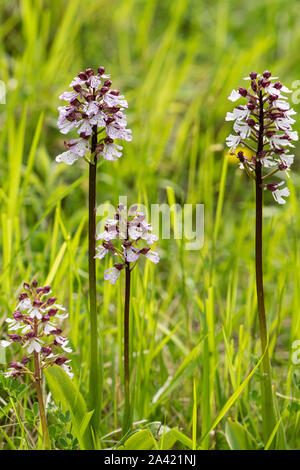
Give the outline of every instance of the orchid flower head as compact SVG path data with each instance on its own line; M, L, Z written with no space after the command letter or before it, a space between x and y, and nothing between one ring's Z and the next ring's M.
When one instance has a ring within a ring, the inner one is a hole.
M298 133L293 128L295 111L290 107L287 95L292 92L275 77L273 77L270 71L266 70L262 75L252 72L244 79L249 82L247 87L242 87L232 91L228 98L231 102L236 102L242 99L245 103L239 103L232 112L227 113L225 120L233 122L233 129L235 133L228 136L226 141L231 153L240 160L240 168L246 171L247 175L255 179L256 169L259 164L267 173L261 177L263 181L278 172L283 172L289 177L290 168L294 161L294 156L289 153L294 146L293 142L298 140ZM280 188L285 182L264 185L264 189L271 191L275 201L280 204L287 202L282 196L288 197L289 193L288 188ZM253 155L250 162L244 157L241 147L251 151Z
M115 142L115 140L132 141L131 130L127 128L127 120L124 109L128 107L128 103L118 90L112 89L112 83L109 75L105 73L104 67L99 67L96 72L90 67L73 79L70 85L71 91L66 91L59 96L61 100L68 103L58 108L59 116L57 124L62 134L77 133L76 138L65 142L65 151L56 157L56 161L71 165L80 158L84 157L93 150L93 158L102 158L109 161L115 161L122 156L122 146Z
M97 236L97 240L101 240L101 244L97 248L97 253L94 258L102 259L108 254L118 256L119 260L115 263L113 267L104 272L104 279L109 281L110 283L115 284L120 275L120 272L124 269L126 265L133 268L143 255L155 264L159 262L160 258L157 252L152 250L151 247L159 238L152 233L152 226L148 224L144 213L137 211L137 206L131 206L128 212L126 206L120 204L115 214L114 219L107 219L105 224L104 231Z

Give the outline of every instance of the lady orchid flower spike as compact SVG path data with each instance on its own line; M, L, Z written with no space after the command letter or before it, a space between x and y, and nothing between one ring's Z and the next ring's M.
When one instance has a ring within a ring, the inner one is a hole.
M8 336L9 340L1 340L1 347L7 347L13 344L17 343L24 349L25 353L23 359L19 362L12 362L5 376L15 378L27 374L35 385L38 399L45 448L50 449L50 443L42 394L41 385L43 371L49 367L56 365L61 366L72 379L73 375L69 361L65 354L73 352L68 343L68 339L61 334L60 322L68 317L64 307L58 304L55 297L51 296L51 286L39 287L35 279L31 284L24 283L24 290L19 297L19 302L13 314L13 318L7 318L8 328L9 332Z
M104 67L99 67L97 73L91 68L79 73L70 84L71 91L67 91L60 95L60 99L68 103L58 108L59 112L58 126L62 134L67 134L72 131L77 131L78 137L65 143L66 151L56 157L56 161L71 165L80 158L87 158L90 154L90 159L94 164L94 159L102 157L106 160L115 161L122 156L122 146L115 143L116 139L128 141L132 141L131 130L126 128L127 124L126 116L122 111L129 106L123 95L117 90L111 89L112 83L109 75L105 73Z
M80 73L73 80L70 85L71 90L63 93L59 98L68 104L59 107L59 113L58 126L62 134L73 132L77 133L76 137L65 143L66 151L56 157L56 161L71 165L79 159L83 159L89 163L89 231L88 235L89 243L89 302L90 324L90 352L89 393L90 407L93 412L91 423L94 435L98 433L101 413L102 374L100 368L100 361L101 347L98 336L98 327L96 293L96 272L95 265L96 243L96 176L97 160L102 159L110 161L115 161L122 156L123 147L115 140L132 141L131 130L127 128L127 121L124 110L128 105L124 97L118 90L112 89L112 83L109 75L105 73L104 67L100 66L95 72L91 67Z
M298 140L298 133L291 128L295 121L293 117L296 113L289 105L286 95L290 90L279 81L277 76L273 78L270 71L265 71L262 75L252 72L244 80L251 80L248 88L241 87L230 94L229 100L234 102L242 98L247 102L239 105L231 112L227 112L226 121L234 121L233 127L236 134L230 134L226 143L234 155L238 146L243 146L252 152L252 158L250 162L240 150L236 155L240 162L240 167L246 171L247 175L255 181L256 195L256 219L255 242L257 303L259 320L262 356L261 390L262 394L263 436L267 443L278 421L273 397L270 360L268 350L268 337L264 298L263 271L262 231L263 223L263 190L271 191L276 202L280 204L286 203L285 199L289 194L288 187L282 187L285 182L267 182L269 178L279 172L284 172L288 175L295 156L289 153L289 149L294 147L292 142ZM280 439L280 431L275 438Z
M130 389L129 338L130 299L131 279L131 272L143 256L156 264L160 261L158 253L151 250L151 245L159 238L153 234L151 225L147 223L145 215L141 212L137 212L137 206L132 206L128 212L126 206L120 204L114 218L106 221L104 232L96 238L103 241L97 248L98 252L95 257L101 259L107 254L111 253L119 258L118 262L114 264L113 268L109 269L104 272L104 277L110 284L115 284L120 275L121 270L125 270L125 290L124 313L124 378L125 400L123 423L123 434L125 435L131 428L131 418L132 414L131 410Z
M107 219L104 232L97 237L97 240L102 240L102 244L96 248L98 252L95 257L101 259L108 253L119 256L119 262L114 264L114 267L105 271L103 278L113 284L118 280L121 270L127 267L131 271L143 255L155 264L159 262L159 256L157 252L151 250L151 245L158 240L157 236L151 233L153 228L146 221L145 215L141 212L136 212L136 206L132 206L129 211L127 217L127 208L120 204L116 213L114 219ZM121 250L113 240L121 240Z
M295 121L292 117L297 113L291 108L285 95L292 92L278 80L278 77L272 77L270 71L266 71L260 76L254 71L244 80L251 80L248 89L243 87L233 90L228 99L234 102L242 98L247 100L246 104L239 104L232 112L228 112L225 119L229 121L234 121L233 128L236 134L230 134L225 141L233 154L238 146L244 146L252 152L253 156L250 162L241 150L236 155L240 162L240 167L245 170L248 175L255 180L257 171L261 176L263 188L272 192L275 201L280 204L286 204L285 198L289 195L288 187L282 187L285 182L265 182L272 176L279 172L285 172L288 177L290 169L295 157L289 153L294 146L292 142L298 140L298 133L291 128ZM264 169L266 174L261 174Z

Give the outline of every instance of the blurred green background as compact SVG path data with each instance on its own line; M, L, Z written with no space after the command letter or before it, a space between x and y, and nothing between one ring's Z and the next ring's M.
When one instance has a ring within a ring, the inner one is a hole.
M232 125L224 121L225 113L233 108L227 98L232 89L243 84L242 79L252 70L259 72L269 69L289 87L300 78L300 9L297 0L240 1L168 0L69 0L31 0L15 1L1 0L0 5L0 79L7 85L6 104L0 104L0 180L1 228L0 321L5 333L4 320L14 307L23 282L37 278L41 284L50 283L60 301L69 307L70 321L67 329L75 349L73 360L75 374L85 390L88 355L87 286L87 169L84 162L70 167L55 162L55 156L63 151L63 138L56 125L60 95L80 70L101 65L112 75L113 87L121 90L129 101L128 119L134 141L125 144L123 157L116 163L105 162L98 170L98 204L109 202L116 206L119 195L127 195L130 204L138 201L145 204L169 202L205 204L205 245L200 251L187 252L179 240L161 240L157 247L162 259L158 266L143 266L135 272L133 307L136 395L135 419L156 419L181 428L190 436L192 427L193 377L197 385L198 433L204 435L216 413L253 367L259 354L254 277L254 188L234 163L229 162L224 143ZM264 258L266 301L276 391L282 395L300 398L299 384L293 375L299 370L290 363L291 343L300 338L299 217L299 150L295 149L295 164L288 184L291 194L285 206L277 206L269 193L265 195ZM121 398L121 384L117 373L121 356L122 282L114 288L103 283L104 262L98 262L98 297L105 358L104 428L107 432L118 427ZM258 439L259 387L255 379L229 413L245 425ZM294 408L293 417L284 417L291 447L296 447L300 439L297 435L299 410ZM289 410L290 400L278 397L282 410ZM206 439L203 446L213 445Z

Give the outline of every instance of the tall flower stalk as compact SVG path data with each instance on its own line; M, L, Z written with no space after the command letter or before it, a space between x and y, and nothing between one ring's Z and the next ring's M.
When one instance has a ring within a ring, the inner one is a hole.
M256 199L256 215L255 246L257 303L262 355L263 353L261 380L263 427L264 440L267 442L276 424L276 415L272 389L271 367L268 349L268 336L264 297L263 268L263 190L270 190L277 203L282 204L286 202L284 198L289 195L288 187L282 187L285 182L269 182L270 177L283 172L289 177L289 171L295 156L289 154L289 149L294 147L292 141L298 140L298 133L292 130L292 124L296 121L291 117L297 113L290 107L285 94L291 92L276 77L272 77L270 71L266 71L260 76L254 71L244 80L250 80L250 86L246 88L242 87L237 90L233 90L228 99L234 102L241 98L247 99L246 104L237 106L232 112L227 112L226 121L234 121L233 127L236 133L227 137L227 144L240 161L240 166L255 183ZM250 161L246 158L243 151L235 152L238 145L248 149L253 153Z
M131 130L126 128L127 124L126 116L122 111L128 106L127 102L118 90L111 89L110 75L105 74L105 69L101 65L96 72L91 68L79 73L70 84L72 91L66 91L59 98L69 103L59 108L58 127L63 134L76 131L79 137L64 143L66 151L56 157L56 162L63 162L70 165L80 158L84 159L89 164L89 195L88 214L89 218L88 243L89 291L90 337L90 360L89 393L91 407L94 411L92 419L92 424L95 432L99 430L102 387L101 382L102 373L100 369L101 353L101 346L98 334L97 303L96 294L96 268L95 264L96 244L96 180L97 160L102 158L109 161L115 161L122 156L122 146L115 143L115 138L128 141L132 140Z
M70 360L65 357L64 353L69 353L73 351L68 345L68 339L61 335L62 331L57 322L64 319L69 315L65 312L65 308L56 303L56 298L50 296L51 292L51 286L39 287L35 279L31 284L24 283L24 291L19 297L19 302L13 314L13 318L7 318L8 328L10 332L8 336L10 340L2 340L1 345L6 348L16 342L25 349L27 353L20 362L11 362L9 370L5 373L6 377L18 377L27 374L33 383L37 394L43 438L44 449L49 450L51 446L41 385L43 377L43 371L47 368L55 364L61 366L72 379L73 375L69 364Z
M130 358L129 351L130 339L129 335L130 329L130 306L131 284L131 273L143 255L155 264L159 262L159 254L151 250L151 246L158 238L151 233L152 227L145 221L145 215L141 212L137 212L137 206L132 206L127 214L127 209L124 205L120 204L116 213L114 219L107 219L104 232L96 238L103 241L97 248L97 252L96 258L102 259L108 252L119 257L118 262L111 268L104 272L104 279L114 285L119 277L122 270L125 270L125 288L124 311L124 402L123 427L123 436L131 429L132 423L132 405L130 397Z

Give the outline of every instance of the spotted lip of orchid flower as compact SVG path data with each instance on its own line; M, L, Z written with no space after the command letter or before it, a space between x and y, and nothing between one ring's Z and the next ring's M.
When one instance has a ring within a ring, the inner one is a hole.
M73 375L68 361L60 361L61 350L69 353L73 350L68 346L68 339L61 336L62 331L57 322L68 316L64 307L56 303L56 298L51 296L51 286L38 287L36 280L30 284L24 283L24 291L19 297L19 302L12 318L7 318L8 328L9 332L8 336L9 340L2 340L0 343L2 347L7 347L14 343L20 344L27 352L28 356L25 356L20 363L18 362L11 363L11 367L6 373L6 377L16 377L30 372L26 365L36 353L40 358L42 370L55 364L60 365L72 377Z
M104 272L104 279L110 283L115 284L119 277L122 270L126 265L133 266L138 262L141 256L144 256L155 264L159 262L160 258L157 252L151 250L151 245L158 240L157 236L151 233L152 229L151 225L147 223L145 214L137 211L137 206L132 206L128 212L126 206L120 205L115 215L114 219L106 219L105 230L96 239L102 240L102 244L97 247L98 252L95 256L95 258L103 259L109 251L114 255L118 255L122 262L115 263L113 267Z
M119 91L111 89L112 82L108 79L111 77L103 72L104 67L99 67L96 72L90 68L84 72L80 72L73 80L70 85L73 91L67 91L60 95L60 99L67 102L67 104L58 108L59 112L59 116L57 124L62 134L67 134L72 131L76 131L79 137L64 143L67 150L56 157L56 161L65 163L71 165L80 158L84 157L86 153L90 151L90 143L91 137L94 132L98 132L97 137L96 154L97 158L102 156L106 161L115 161L122 156L123 147L115 142L116 139L128 141L132 141L131 130L127 128L127 119L123 110L129 106L123 95L120 95Z
M234 122L233 127L235 134L231 134L225 139L231 153L239 159L241 169L246 170L247 174L254 178L257 159L259 160L264 168L272 169L271 174L284 171L289 177L290 168L294 161L294 155L289 154L289 149L294 147L292 142L298 140L298 133L292 130L292 126L296 121L291 117L296 114L289 104L286 94L292 92L280 82L277 77L272 77L271 71L266 71L262 74L252 72L244 79L250 81L249 89L241 88L232 91L228 98L231 102L235 102L242 98L247 100L246 104L239 104L233 111L227 113L225 120ZM264 189L271 191L275 201L280 204L286 203L285 197L289 195L289 188L280 188L285 182L269 184L264 185ZM259 130L262 130L260 116L263 120L263 151L259 156L253 147L253 142L258 143ZM241 155L241 151L235 154L237 147L243 147L252 151L255 155L250 163ZM269 173L265 177L269 177Z

